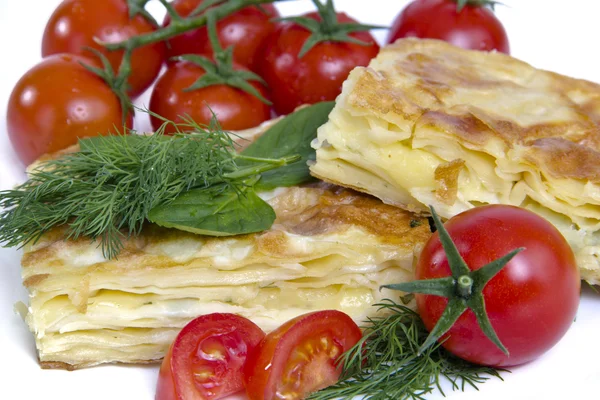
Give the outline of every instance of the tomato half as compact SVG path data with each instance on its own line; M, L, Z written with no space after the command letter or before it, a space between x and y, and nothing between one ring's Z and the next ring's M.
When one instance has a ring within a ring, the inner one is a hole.
M124 52L120 51L111 52L95 42L94 38L110 43L123 41L137 35L153 32L155 28L149 21L139 15L130 20L127 0L64 0L56 9L47 23L42 40L42 57L59 53L68 53L82 55L89 57L96 57L84 47L90 47L101 51L109 60L113 69L117 72ZM129 94L134 97L140 94L150 86L160 71L165 55L165 44L160 42L139 48L133 51L131 59L131 64L132 71L128 81L130 87Z
M173 342L160 367L155 400L192 400L220 399L243 389L242 368L249 352L256 348L265 335L258 326L246 318L233 314L213 313L196 318L185 326Z
M234 61L238 64L246 67L252 70L256 70L259 59L258 52L263 43L274 28L274 23L270 20L280 15L273 4L263 4L259 7L251 6L243 8L218 21L217 26L217 34L220 44L224 49L234 45ZM204 55L210 58L213 54L206 27L194 29L169 39L168 58L185 54L197 54ZM171 4L180 16L187 17L200 4L205 0L176 0ZM170 19L167 15L163 23L163 27L170 23Z
M470 309L464 312L448 332L441 339L445 348L461 358L479 364L500 367L516 365L533 360L555 345L567 331L574 319L579 304L580 286L580 276L573 252L560 232L546 220L530 211L509 205L489 205L471 209L452 218L444 225L469 268L476 270L520 247L524 247L483 289L486 310L492 326L510 355L506 355L487 338L479 327L474 314ZM418 262L416 273L416 279L431 279L452 275L437 231L425 245ZM416 298L419 313L428 329L433 329L449 301L445 297L417 294Z
M462 48L488 51L495 50L509 54L510 48L507 34L502 24L491 10L485 6L468 4L458 13L457 4L455 0L416 0L407 5L395 19L388 35L387 42L391 43L400 38L409 37L428 38L444 40Z
M280 114L288 114L301 105L333 100L341 93L342 84L352 69L358 66L364 66L379 53L379 47L371 34L367 32L353 32L349 36L371 44L366 46L345 42L321 42L316 45L301 58L298 56L302 47L311 34L309 30L297 24L290 22L286 22L279 25L266 41L263 50L263 60L260 67L260 73L270 88L275 111ZM357 23L344 13L337 13L338 22L345 23ZM314 12L305 15L305 17L322 20L318 13Z
M76 143L78 138L114 132L115 127L122 126L122 113L120 103L117 97L101 78L84 68L80 63L98 66L93 60L78 56L64 54L47 57L23 75L14 88L10 96L7 109L7 130L9 138L17 154L24 164L29 164L44 154L55 152ZM128 119L128 127L132 126L132 118Z
M190 91L184 91L189 87L199 78L205 74L205 70L194 64L187 62L179 62L170 66L167 70L158 80L153 90L150 105L150 110L172 121L180 122L186 114L199 124L209 124L214 112L223 129L228 130L239 130L254 127L269 119L271 115L271 107L261 101L256 97L237 88L221 84ZM152 126L156 130L161 126L162 121L155 117L151 117ZM267 96L264 87L257 83L251 83L263 96ZM174 127L168 126L165 133L174 133Z
M250 354L244 372L244 378L247 394L250 400L293 399L300 399L313 392L334 384L340 376L342 365L336 365L336 360L358 342L362 335L361 330L348 315L336 310L327 310L305 314L290 320L274 331L268 334L255 351Z

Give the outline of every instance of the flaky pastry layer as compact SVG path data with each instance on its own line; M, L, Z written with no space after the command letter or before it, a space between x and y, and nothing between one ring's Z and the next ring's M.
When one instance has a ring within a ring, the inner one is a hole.
M324 180L374 195L386 202L424 215L432 204L444 219L479 205L494 203L513 204L534 210L553 222L568 240L575 252L583 278L593 283L600 283L600 124L600 85L540 70L504 54L464 50L437 40L404 39L384 48L368 67L355 68L346 82L327 123L318 132L316 163L310 168L313 175Z

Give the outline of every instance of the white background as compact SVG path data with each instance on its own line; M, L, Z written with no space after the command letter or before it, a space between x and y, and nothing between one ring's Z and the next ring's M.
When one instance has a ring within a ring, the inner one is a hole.
M107 366L72 372L41 370L38 366L32 337L22 321L13 311L13 303L26 300L26 293L21 284L19 265L20 252L10 249L0 249L0 387L0 399L108 399L133 399L148 400L153 398L158 367L123 367ZM496 11L509 33L512 54L538 67L578 77L600 82L600 62L598 42L600 35L600 2L589 0L504 0ZM538 360L504 375L504 381L494 380L480 386L480 391L446 392L447 397L453 399L496 399L569 398L590 399L599 397L600 388L600 295L585 289L576 322L567 335L555 348ZM0 0L0 189L5 189L23 180L23 167L13 153L6 134L6 105L13 86L23 73L40 59L42 33L46 22L59 0ZM365 23L390 25L392 18L409 2L405 0L336 0L337 7ZM312 9L310 0L297 0L278 5L284 15ZM136 123L139 129L149 126L147 120L140 118ZM154 2L152 6L158 16L162 15L160 5ZM140 99L140 105L148 102L149 92ZM386 31L378 31L375 36L382 41ZM441 394L435 393L426 398L441 399Z

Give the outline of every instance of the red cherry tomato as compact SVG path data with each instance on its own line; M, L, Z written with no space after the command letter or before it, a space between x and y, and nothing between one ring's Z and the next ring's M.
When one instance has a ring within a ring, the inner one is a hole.
M250 400L270 400L286 398L300 399L305 398L308 394L334 384L339 379L342 365L336 365L336 361L340 355L348 350L358 342L362 335L361 330L348 315L336 310L329 310L310 313L294 318L266 336L255 351L250 354L244 372L244 378L247 394Z
M249 352L256 348L265 335L258 326L246 318L233 314L214 313L199 317L188 323L178 335L164 359L160 369L155 400L216 400L237 392L243 389L242 369Z
M267 83L271 91L275 110L278 114L286 114L291 112L297 107L301 105L333 100L340 94L342 84L351 70L357 66L366 66L370 60L378 54L379 47L371 34L367 32L357 32L349 35L372 45L364 46L346 42L320 42L300 59L298 55L302 47L311 34L309 30L295 23L286 22L279 25L265 43L263 59L260 69L260 73ZM356 21L343 13L337 13L339 23L356 23ZM313 19L322 20L318 13L314 12L305 16Z
M280 16L273 4L263 4L260 8L255 6L246 7L218 21L217 26L217 33L220 43L224 49L234 45L234 62L255 71L259 60L257 53L265 40L275 27L271 19ZM200 54L211 58L213 54L206 26L195 30L188 31L169 40L168 58L185 54ZM186 17L200 4L205 0L176 0L171 4L180 16ZM170 23L170 19L167 15L163 24L164 27Z
M84 47L90 47L101 51L109 60L113 69L117 71L122 60L123 52L119 51L110 52L94 41L94 37L108 43L123 41L133 36L151 32L156 29L152 24L140 15L130 19L126 0L64 0L56 9L47 23L42 40L42 57L59 53L70 53L92 57L96 57ZM159 73L164 59L165 49L164 43L154 43L134 50L131 57L132 71L128 81L130 87L129 94L134 97L140 94L149 87Z
M471 310L467 310L441 339L445 348L461 358L479 364L500 367L522 364L536 358L555 345L566 332L573 321L579 304L580 277L573 253L567 242L556 228L543 218L525 209L504 205L491 205L474 208L449 219L445 226L470 270L476 270L520 247L524 247L485 287L483 291L487 313L492 325L500 340L510 353L509 358L487 338L479 327L474 314ZM436 232L426 244L419 259L416 271L416 279L429 279L445 277L451 275L447 259ZM418 310L427 328L431 330L439 319L448 301L445 297L429 295L416 295Z
M181 117L187 115L200 124L209 124L214 111L223 129L228 130L239 130L254 127L269 119L271 114L271 108L256 97L241 90L227 85L215 85L192 91L184 91L206 72L200 67L188 62L179 62L170 66L167 70L158 80L153 90L150 105L150 110L172 121L178 122L183 121ZM266 90L259 83L251 83L261 94L266 97ZM155 130L161 126L162 121L155 117L151 118L152 125ZM174 133L174 128L169 125L165 133Z
M496 50L508 54L510 50L507 34L502 24L490 9L484 6L472 5L467 5L458 13L457 4L454 0L415 0L406 7L395 19L389 33L387 42L391 43L400 38L408 37L429 38L444 40L462 48L487 51Z
M96 66L95 61L78 56L64 54L47 57L23 75L14 88L9 99L7 111L7 129L9 138L17 154L24 164L29 164L44 154L55 152L76 143L78 138L114 132L115 126L122 126L122 113L119 100L102 79L82 66L81 62ZM132 117L127 123L131 127Z

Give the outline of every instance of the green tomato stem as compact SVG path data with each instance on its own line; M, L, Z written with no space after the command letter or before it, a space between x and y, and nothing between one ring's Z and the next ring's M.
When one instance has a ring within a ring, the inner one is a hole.
M231 0L210 10L203 14L189 18L183 18L178 21L174 20L166 27L145 34L134 36L124 41L111 43L96 41L111 51L118 50L133 49L157 42L163 41L193 29L207 25L207 13L213 13L217 21L247 6L271 3L282 0Z
M473 280L470 276L466 275L463 275L458 278L457 283L457 290L460 297L467 298L471 295L473 286Z

